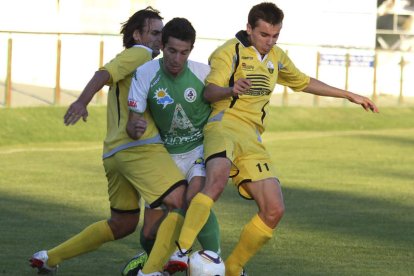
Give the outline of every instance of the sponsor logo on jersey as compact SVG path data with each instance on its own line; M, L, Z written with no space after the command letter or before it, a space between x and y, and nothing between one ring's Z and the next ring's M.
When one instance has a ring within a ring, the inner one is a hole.
M274 66L272 62L270 61L267 62L267 67L270 74L272 74L274 71Z
M137 106L137 102L133 100L128 100L128 107L136 108Z
M254 71L254 67L253 65L249 65L243 62L242 65L242 70L247 71Z
M253 60L253 57L249 56L242 56L241 59L244 60Z
M154 97L157 101L157 104L163 105L163 108L164 110L167 105L174 103L174 99L168 94L167 89L168 88L160 88L155 91L155 93Z
M191 103L195 101L197 97L197 93L196 93L195 89L190 87L191 88L187 88L184 92L184 97L186 101Z

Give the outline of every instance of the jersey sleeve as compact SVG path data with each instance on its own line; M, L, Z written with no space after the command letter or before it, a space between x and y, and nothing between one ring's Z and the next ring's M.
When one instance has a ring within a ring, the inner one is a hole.
M281 85L290 87L293 91L301 91L307 87L310 81L310 77L300 71L283 51L281 51L281 57L279 61L278 68L279 71L277 83Z
M195 76L204 84L206 78L210 72L210 66L209 66L206 64L188 60L188 66Z
M215 50L212 54L209 59L209 63L211 70L209 74L206 79L206 84L214 84L221 87L228 87L230 78L234 70L234 63L235 53L233 49L234 48L226 44L221 47Z
M140 67L136 70L132 79L129 91L128 100L128 110L138 113L144 113L147 107L147 100L150 82L145 80L144 75L145 70L146 66L145 65Z
M126 49L120 53L113 59L102 67L100 70L107 70L111 76L108 85L111 85L133 74L138 67L146 62L151 60L151 53L147 49L138 47L132 47L127 49Z

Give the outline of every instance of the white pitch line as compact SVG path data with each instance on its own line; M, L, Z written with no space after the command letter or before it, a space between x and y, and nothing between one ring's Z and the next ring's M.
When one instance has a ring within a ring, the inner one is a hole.
M58 147L30 147L24 148L26 147L20 148L12 148L8 149L0 150L0 155L12 154L16 153L29 152L63 152L76 151L80 151L93 150L102 149L101 145L97 146L81 147L72 146L74 147L64 147L66 148Z

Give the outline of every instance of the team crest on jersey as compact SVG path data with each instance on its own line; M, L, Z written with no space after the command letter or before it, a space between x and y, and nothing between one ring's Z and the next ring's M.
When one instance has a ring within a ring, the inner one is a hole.
M184 97L186 101L191 103L195 101L197 97L197 93L196 93L195 89L190 87L191 88L187 88L184 92Z
M164 110L167 105L174 103L174 99L168 94L167 89L168 88L160 88L155 91L155 96L153 97L157 100L157 104L163 105L163 108Z
M267 62L267 67L270 74L272 74L274 71L274 66L272 62L270 61Z

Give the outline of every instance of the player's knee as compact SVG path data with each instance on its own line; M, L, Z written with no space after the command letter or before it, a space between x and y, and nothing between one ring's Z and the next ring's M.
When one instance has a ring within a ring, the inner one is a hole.
M216 201L220 196L224 190L225 186L226 185L215 184L217 185L210 185L212 186L205 190L205 194L212 198L212 199Z
M129 235L133 233L136 229L138 222L138 216L120 216L122 217L111 218L107 221L113 233L115 239L120 239Z
M283 216L285 211L285 207L283 202L280 202L276 204L273 211L273 217L276 217L274 218L280 220Z
M170 210L177 209L183 209L185 206L185 186L179 186L168 194L164 199L163 202L166 207Z
M224 179L216 178L218 179L214 179L211 181L207 182L205 186L202 191L202 192L210 197L215 200L217 200L220 196L224 190L227 184L227 179L228 178Z
M268 207L264 213L265 221L268 225L272 226L272 228L276 227L276 226L282 218L284 214L285 210L285 207L283 202L274 202L276 203L269 204Z

